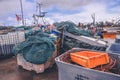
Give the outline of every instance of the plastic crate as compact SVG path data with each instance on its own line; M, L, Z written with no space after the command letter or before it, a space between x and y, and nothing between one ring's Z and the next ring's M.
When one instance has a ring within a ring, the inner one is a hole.
M89 68L93 68L98 66L101 65L109 63L109 58L107 53L98 52L92 51L82 51L78 52L70 53L71 60L76 63L85 67Z
M116 33L103 33L103 38L107 38L114 39L116 38Z
M120 38L116 38L115 41L115 43L120 43Z
M25 36L24 32L20 31L16 32L8 32L10 33L0 35L0 56L1 56L5 55L3 56L7 55L6 56L10 54L12 54L12 50L15 45L20 43L24 41L25 41Z
M53 54L53 56L49 58L47 62L43 64L34 64L27 61L23 58L23 55L19 54L17 56L17 62L18 66L20 66L24 69L30 71L35 71L37 73L42 73L48 68L52 67L55 62L54 60L57 55L57 54L56 50Z
M111 53L115 53L120 54L120 44L116 43L110 45L109 46L106 50L106 52Z
M58 67L58 80L120 80L120 75L113 73L100 71L93 69L83 67L76 64L71 63L71 61L69 57L70 57L70 53L72 52L81 51L88 50L86 49L74 48L70 50L57 57L55 60ZM120 60L120 55L118 54L107 54L110 56L115 58L116 60L117 58L117 63L114 65L116 65L118 69L117 71L120 71L120 62L119 64Z

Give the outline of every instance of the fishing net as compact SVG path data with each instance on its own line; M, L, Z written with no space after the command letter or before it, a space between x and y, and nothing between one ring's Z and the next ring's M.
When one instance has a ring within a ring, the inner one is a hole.
M45 33L40 33L42 32L38 33L34 36L29 36L26 40L26 41L20 44L15 46L13 49L13 51L14 55L21 54L22 54L26 61L36 64L40 64L45 63L48 59L48 58L52 56L55 50L55 48L54 39L47 35L49 34Z
M40 29L38 30L29 30L29 31L25 33L25 37L26 39L30 36L36 35L38 33L42 32Z
M81 28L77 28L77 26L72 22L67 21L65 22L55 23L54 25L56 26L58 30L64 29L68 32L72 34L76 35L80 36L78 35L90 36L90 35L89 31L85 30L84 30Z

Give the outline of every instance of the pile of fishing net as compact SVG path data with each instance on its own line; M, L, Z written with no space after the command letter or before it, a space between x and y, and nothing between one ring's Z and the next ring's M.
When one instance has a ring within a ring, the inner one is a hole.
M41 32L40 28L39 30L29 30L29 31L25 33L25 37L26 39L30 36L36 35L37 33Z
M43 32L41 29L37 29L39 30L29 30L29 31L25 33L25 36L26 40L29 36L33 36ZM44 33L47 33L49 34L52 33L48 30L44 31Z
M26 40L27 41L22 42L21 44L17 45L13 48L13 51L14 55L21 54L22 54L25 60L31 63L37 64L41 64L46 62L48 59L49 58L52 56L56 48L55 47L54 40L55 40L54 38L49 36L49 34L40 32L37 33L37 34L33 36L29 36Z
M90 36L90 35L89 31L85 30L81 29L83 28L79 28L76 26L77 25L72 22L66 21L64 22L56 23L54 24L57 28L59 30L63 29L72 34L80 36L80 35L89 36Z

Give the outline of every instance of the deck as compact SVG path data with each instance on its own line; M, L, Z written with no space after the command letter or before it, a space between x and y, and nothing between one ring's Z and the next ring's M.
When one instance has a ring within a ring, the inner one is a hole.
M46 72L38 74L37 74L34 72L27 71L17 66L17 62L15 57L13 57L8 59L2 60L0 62L0 80L58 80L58 73L56 64L55 66L54 64L53 68L51 68L44 71Z

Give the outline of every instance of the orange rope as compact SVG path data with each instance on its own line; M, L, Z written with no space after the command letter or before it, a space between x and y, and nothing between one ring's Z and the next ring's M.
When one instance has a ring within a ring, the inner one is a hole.
M108 64L99 66L95 68L94 69L102 71L111 72L109 70L113 68L114 67L116 63L116 59L111 57L109 59L109 63Z

